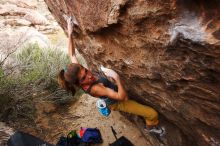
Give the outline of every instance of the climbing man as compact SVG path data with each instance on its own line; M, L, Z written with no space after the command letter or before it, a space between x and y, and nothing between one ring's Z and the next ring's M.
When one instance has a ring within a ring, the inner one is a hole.
M105 75L97 74L98 73L93 73L89 70L81 65L79 63L76 57L75 52L74 44L72 36L73 32L73 28L74 24L73 23L72 18L68 18L67 22L68 32L68 53L72 63L68 65L63 69L60 72L58 76L58 82L60 86L69 91L74 95L76 91L76 87L83 89L85 93L89 94L94 97L101 99L101 101L105 103L106 108L109 110L116 110L133 114L141 116L145 119L146 123L145 130L149 132L157 134L161 136L165 133L165 129L159 126L158 113L152 108L148 106L140 104L133 100L129 99L119 76L116 72L110 69L102 67L102 71L103 71ZM114 80L114 82L111 81L107 78L110 78Z

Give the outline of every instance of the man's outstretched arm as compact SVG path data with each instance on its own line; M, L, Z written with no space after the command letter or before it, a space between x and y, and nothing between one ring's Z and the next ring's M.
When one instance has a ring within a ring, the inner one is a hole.
M68 53L72 63L78 63L78 61L76 57L75 50L75 48L72 36L73 32L73 25L74 25L73 21L71 17L69 17L67 21L67 26L68 24L67 28L68 26Z

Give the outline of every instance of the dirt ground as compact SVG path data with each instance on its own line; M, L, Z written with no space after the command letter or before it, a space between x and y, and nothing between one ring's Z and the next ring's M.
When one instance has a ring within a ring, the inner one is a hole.
M124 136L128 138L135 146L146 146L151 145L147 139L143 137L141 132L134 123L128 120L117 111L112 111L109 117L104 117L100 115L97 109L95 104L97 99L84 94L79 99L79 100L72 104L63 106L55 106L54 104L46 102L42 103L42 102L36 104L37 110L37 118L35 122L37 127L35 131L28 129L25 130L39 137L55 145L61 135L65 135L71 130L80 130L80 127L88 127L92 128L97 127L101 132L104 142L99 146L106 146L111 143L115 140L114 136L111 130L112 125L117 133L117 137Z

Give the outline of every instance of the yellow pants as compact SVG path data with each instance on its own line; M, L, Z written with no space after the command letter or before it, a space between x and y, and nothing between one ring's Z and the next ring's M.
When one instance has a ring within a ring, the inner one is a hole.
M158 113L152 108L148 106L140 104L133 100L128 100L126 101L118 102L109 106L110 109L113 110L121 111L137 115L144 117L146 122L147 126L153 126L158 124L159 123L158 118Z

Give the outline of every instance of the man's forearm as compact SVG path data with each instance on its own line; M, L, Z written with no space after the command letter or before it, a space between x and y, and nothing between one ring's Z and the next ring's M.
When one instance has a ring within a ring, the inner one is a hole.
M71 56L75 55L75 50L73 44L73 40L71 35L69 35L68 38L68 54Z
M128 99L127 94L121 82L121 81L119 77L116 81L116 83L118 87L118 95L121 100L127 100Z

